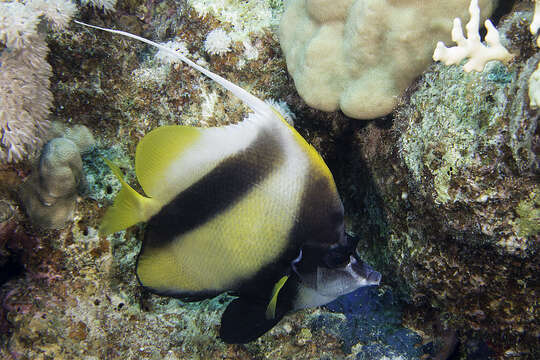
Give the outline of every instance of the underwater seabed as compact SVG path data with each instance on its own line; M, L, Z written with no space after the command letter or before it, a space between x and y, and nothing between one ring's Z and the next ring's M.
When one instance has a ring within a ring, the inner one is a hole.
M65 200L76 207L68 222L52 230L39 229L26 215L18 195L22 184L35 169L37 155L14 164L0 164L0 359L317 359L321 360L496 359L540 359L538 312L539 244L538 110L531 109L527 92L529 79L540 59L527 25L532 17L532 2L515 5L497 26L516 58L507 66L493 62L481 73L464 73L459 66L432 65L406 90L393 114L369 122L350 119L340 112L327 113L310 108L298 95L281 52L277 32L283 1L235 1L213 0L166 1L118 0L111 10L102 6L81 6L75 18L91 24L128 31L179 49L197 62L273 104L321 154L334 175L345 208L347 231L360 238L358 250L364 260L382 274L381 286L362 288L327 305L290 314L258 340L244 345L225 345L218 337L221 314L233 297L223 295L198 302L186 302L149 293L140 286L134 273L144 228L141 224L107 237L97 235L100 222L121 186L102 159L112 159L124 172L128 183L135 184L133 161L136 143L150 130L162 125L181 124L209 127L238 123L249 112L237 99L200 74L142 44L71 23L65 30L47 32L48 60L52 67L51 90L55 99L49 119L64 129L61 138L78 124L88 128L96 140L92 150L81 153L83 180L76 196Z

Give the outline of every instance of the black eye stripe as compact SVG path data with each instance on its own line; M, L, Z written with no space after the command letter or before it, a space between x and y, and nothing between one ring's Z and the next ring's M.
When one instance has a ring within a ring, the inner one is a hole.
M351 253L348 248L343 247L331 251L325 254L322 258L322 266L332 269L332 268L343 267L348 263Z

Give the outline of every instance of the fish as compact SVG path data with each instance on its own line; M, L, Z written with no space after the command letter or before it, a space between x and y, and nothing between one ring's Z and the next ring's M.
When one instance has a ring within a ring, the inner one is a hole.
M122 171L110 160L105 161L123 186L112 204L107 210L98 229L101 235L106 236L142 222L146 225L135 272L141 286L156 294L191 301L197 301L228 293L236 297L227 306L222 314L219 335L225 343L247 343L262 336L288 314L301 309L324 305L363 286L379 285L382 276L361 260L356 250L358 239L345 233L344 208L331 172L318 152L272 106L235 84L195 63L185 56L154 42L127 32L89 25L75 20L78 24L136 39L166 52L207 76L231 92L255 113L237 124L218 127L204 128L181 125L160 126L148 133L138 143L135 153L135 173L144 195L136 191L123 178Z

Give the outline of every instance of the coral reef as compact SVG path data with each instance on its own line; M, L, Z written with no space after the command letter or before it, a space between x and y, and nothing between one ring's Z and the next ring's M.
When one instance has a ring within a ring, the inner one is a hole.
M243 346L228 346L216 340L220 315L230 299L226 295L198 303L187 303L146 293L136 281L134 269L142 232L139 226L106 238L99 238L96 230L105 209L119 185L104 165L102 157L113 160L129 177L133 175L132 155L138 141L145 133L159 125L181 123L208 126L238 122L248 115L246 109L206 79L178 64L163 62L148 47L104 34L99 35L73 24L65 33L53 33L48 38L54 74L51 88L57 105L53 112L54 118L68 124L75 121L90 128L98 140L95 149L82 157L84 173L89 189L77 207L73 221L64 229L40 233L37 238L27 229L29 224L18 211L19 230L34 241L32 247L9 246L6 259L15 259L23 270L7 277L1 288L3 325L7 328L1 339L0 358L44 358L193 359L312 358L318 356L338 359L355 358L343 351L339 340L323 331L310 335L309 325L311 310L287 318L262 340ZM199 16L196 11L170 2L162 2L159 8L134 7L141 13L134 17L126 2L118 2L116 17L87 8L81 9L81 18L100 25L120 28L165 42L173 39L178 43L184 43L195 60L264 98L273 99L287 112L283 99L283 89L293 94L292 84L288 80L276 37L264 27L252 33L247 32L231 43L230 51L222 55L208 55L203 51L207 33L219 27L230 32L231 24L219 21L210 14ZM182 16L182 27L174 26L179 11ZM254 49L246 53L246 38Z
M389 114L397 103L397 98L430 63L436 41L443 39L448 42L452 18L466 15L468 0L405 2L370 0L342 0L334 2L310 0L293 0L288 2L280 24L280 43L287 61L287 68L294 80L298 92L308 105L324 111L342 110L347 116L358 119L372 119ZM490 16L495 3L490 0L479 1L483 16Z
M44 147L35 170L21 187L19 192L21 200L33 226L39 229L57 229L65 226L66 222L72 219L77 199L77 193L83 191L85 182L82 171L83 167L81 154L88 152L94 147L94 138L86 127L80 125L66 129L64 137L55 138L47 143Z
M11 359L83 358L92 359L367 359L464 358L539 358L537 297L538 281L538 111L529 107L528 82L540 61L535 41L528 28L533 16L530 2L519 4L498 28L504 45L516 56L508 68L491 63L483 73L465 73L457 66L434 65L406 91L395 114L369 123L351 121L339 112L325 113L312 109L297 95L286 68L275 32L282 1L190 0L186 2L119 0L113 13L90 7L80 7L81 21L129 31L189 52L194 60L267 100L274 99L286 113L295 114L294 125L323 155L335 177L346 209L348 230L361 238L358 251L375 267L383 272L383 285L319 309L306 310L287 317L263 338L246 345L226 345L216 340L221 313L231 299L226 295L200 302L188 303L147 293L139 285L133 272L144 228L137 226L106 238L96 235L100 219L120 186L103 163L104 157L117 163L130 183L134 176L132 158L137 143L150 129L167 124L223 125L237 122L249 115L245 108L221 89L179 63L169 62L147 46L73 25L61 32L50 32L46 38L52 70L51 89L55 101L50 117L62 123L54 137L76 124L88 126L98 141L93 150L82 156L83 173L88 188L65 229L34 233L16 201L16 190L31 169L28 162L0 165L0 358ZM231 36L230 51L220 55L207 53L204 45L208 33L221 28Z
M518 60L507 68L492 62L483 73L465 73L457 66L434 65L408 90L394 116L391 126L381 120L355 131L351 158L356 162L344 178L342 188L348 210L356 209L353 229L361 238L372 239L361 249L378 269L383 269L383 276L410 298L405 323L429 336L443 337L446 332L455 331L463 357L476 345L489 349L492 358L514 357L535 359L540 354L536 304L539 268L538 151L538 112L528 107L527 82L540 60L527 28L532 13L516 10L498 27Z
M533 19L530 25L530 30L533 35L537 35L538 30L540 27L540 2L539 0L535 0L535 7ZM537 44L540 48L540 37L538 37L537 40Z
M528 84L528 89L529 89L528 93L530 101L530 107L533 109L538 109L540 106L540 62L538 67L533 73L529 79Z
M49 89L49 79L52 74L51 68L46 59L48 49L43 33L38 31L41 19L45 18L53 28L58 29L64 28L76 10L76 6L68 0L46 1L42 0L33 0L24 2L13 1L0 3L0 145L0 163L11 162L16 162L26 158L40 148L49 125L47 119L52 103L52 94Z
M335 336L342 341L342 346L345 352L353 352L359 360L391 358L417 359L423 356L433 355L428 347L421 347L422 338L417 334L401 325L401 313L399 303L388 288L384 289L366 288L344 296L329 304L327 308L339 314L344 314L345 318L336 314L321 313L311 317L310 327L313 332L324 331Z

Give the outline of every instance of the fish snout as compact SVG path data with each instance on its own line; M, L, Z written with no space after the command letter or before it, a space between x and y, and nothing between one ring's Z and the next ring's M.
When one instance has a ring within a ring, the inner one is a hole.
M366 285L379 285L380 281L382 277L380 273L374 270L373 268L362 261L357 259L356 256L351 256L351 260L350 262L352 270L362 278L365 280Z
M367 282L371 285L379 285L380 282L382 277L380 273L374 270L372 270L372 272L368 275Z

